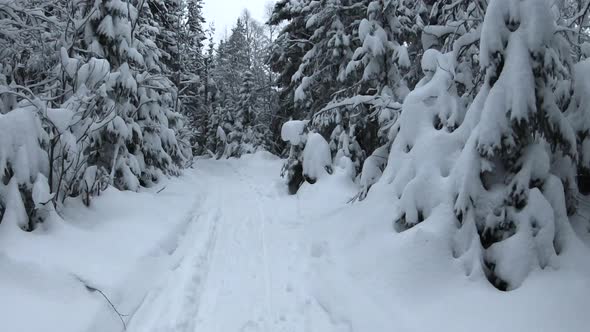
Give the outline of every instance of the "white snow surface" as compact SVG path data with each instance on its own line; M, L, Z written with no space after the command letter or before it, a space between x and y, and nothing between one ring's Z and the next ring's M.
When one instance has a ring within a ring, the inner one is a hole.
M303 174L314 181L326 176L328 172L327 168L332 166L332 158L329 144L327 142L320 133L311 133L308 137L303 153Z
M310 120L293 120L285 122L281 129L281 137L283 141L288 142L293 145L298 145L304 141L304 134L305 128L308 124Z
M35 332L40 331L80 332L122 331L124 326L101 294L87 290L80 280L106 294L123 316L129 332L185 331L228 332L263 332L496 331L555 331L584 332L590 324L587 309L590 305L590 248L577 241L563 252L560 267L532 271L520 288L510 292L499 292L482 277L466 277L461 262L453 258L449 244L452 236L451 226L434 217L402 233L396 233L391 226L395 199L389 186L375 186L365 201L354 204L347 203L359 190L345 171L337 167L334 173L313 185L305 184L296 195L290 197L278 176L283 161L264 152L236 160L200 160L180 178L152 190L136 193L108 190L87 209L72 200L63 213L64 220L52 219L33 233L0 233L0 325L3 331Z

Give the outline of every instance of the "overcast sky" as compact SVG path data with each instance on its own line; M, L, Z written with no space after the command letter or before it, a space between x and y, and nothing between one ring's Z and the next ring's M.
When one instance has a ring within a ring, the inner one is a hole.
M266 3L274 3L276 0L205 0L204 5L204 12L207 23L214 22L216 30L216 39L219 40L225 37L226 28L229 34L232 27L245 8L246 8L252 13L253 17L262 22L266 19L265 10Z

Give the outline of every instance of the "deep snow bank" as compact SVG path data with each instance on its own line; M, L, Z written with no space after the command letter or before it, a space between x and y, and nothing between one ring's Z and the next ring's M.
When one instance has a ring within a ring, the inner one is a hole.
M167 265L186 224L190 221L191 211L197 204L199 199L194 190L199 184L191 169L180 179L172 179L159 194L154 191L140 193L120 192L110 188L93 202L88 210L79 201L68 204L63 214L64 220L51 219L33 233L18 231L0 233L0 330L26 332L51 331L69 332L94 331L122 331L123 324L106 300L93 288L97 288L106 294L126 320L132 315L151 286L155 284Z
M590 249L572 234L571 244L560 256L560 268L534 269L518 290L502 293L489 284L483 274L467 276L461 260L453 258L451 245L455 226L446 219L433 217L402 233L394 231L392 216L395 215L397 202L391 185L376 185L365 201L352 204L345 203L357 191L346 177L338 177L338 168L334 175L322 179L312 186L305 184L297 195L303 217L307 226L310 262L309 281L315 304L323 309L332 325L352 331L504 331L525 332L586 331L590 323L586 310L590 304Z
M453 258L451 245L455 227L446 218L435 215L403 233L394 230L392 217L396 211L395 187L376 184L363 202L347 203L359 190L345 167L335 166L333 175L322 177L313 185L305 183L296 195L290 196L278 177L282 161L266 153L259 153L239 160L197 162L197 169L172 182L160 193L133 194L109 191L88 210L76 204L69 205L65 215L66 222L53 222L42 232L0 238L0 325L10 331L90 331L121 331L121 322L101 296L87 290L74 275L103 290L124 314L133 314L149 291L169 283L170 289L180 291L162 295L172 307L181 307L191 291L173 284L178 279L166 278L165 273L173 271L195 252L175 249L191 216L221 213L236 216L225 221L228 232L219 237L227 243L254 244L240 241L244 229L259 219L251 218L244 224L244 209L260 209L253 214L267 217L267 230L281 230L266 238L271 265L256 275L287 276L290 284L273 283L267 290L275 298L264 311L279 315L285 307L305 319L306 332L344 331L358 332L373 331L430 331L585 332L590 323L586 310L590 305L590 248L575 239L561 255L559 269L534 269L519 289L502 293L489 284L483 275L466 275L461 260ZM202 289L205 298L213 299L204 308L215 308L215 294L220 292L234 303L256 306L252 297L237 295L252 293L246 280L239 281L244 270L225 271L223 264L248 256L247 250L228 252L221 250L203 268L189 269L197 275L183 275L187 280L205 275L209 266L215 266L213 276L230 274L233 287L242 291L226 295L227 285L216 278L219 289ZM288 251L280 232L297 232L297 250ZM156 320L166 316L153 316L148 309L133 316ZM189 322L207 314L206 310L197 314L183 316L180 322ZM237 191L229 194L235 200L218 199L226 187ZM201 211L201 202L207 198L206 209ZM237 317L226 315L217 318L231 320ZM258 265L243 264L251 267L252 274ZM244 192L259 196L246 198ZM285 269L292 262L295 270ZM191 243L201 243L197 236ZM252 187L243 192L243 185Z

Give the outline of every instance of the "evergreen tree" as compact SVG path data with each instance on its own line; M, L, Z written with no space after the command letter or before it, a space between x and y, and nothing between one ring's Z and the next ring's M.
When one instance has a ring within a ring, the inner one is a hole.
M272 101L272 87L267 83L268 66L264 63L265 51L267 40L263 33L263 29L245 12L243 16L238 19L228 39L219 43L214 56L212 50L209 54L214 60L209 62L211 72L209 82L213 93L208 115L209 123L207 130L207 146L213 155L219 156L221 148L225 157L237 157L247 153L252 153L260 149L267 149L272 138L269 130L273 105L266 101Z
M365 3L362 9L366 10L366 15L359 24L358 29L359 46L354 52L354 57L349 63L347 69L348 73L354 73L358 82L365 85L358 92L362 94L370 93L379 94L385 89L389 90L397 101L402 101L409 90L415 83L411 77L407 77L407 73L410 66L410 60L408 46L416 47L419 26L415 23L420 21L420 12L424 10L420 1L412 2L402 1L390 1L376 0Z
M157 37L152 28L154 19L146 3L139 11L133 4L107 1L96 1L92 9L93 13L85 35L85 43L92 52L106 59L111 66L111 72L105 80L104 90L100 90L97 112L104 117L108 115L113 119L103 129L93 133L91 137L91 154L89 158L90 164L109 170L110 182L120 188L136 190L140 184L148 185L159 179L162 174L178 174L188 157L186 150L181 146L187 144L179 139L181 129L176 126L183 123L179 115L174 111L177 94L175 86L160 73L167 69L160 59L162 53L156 45Z
M271 125L271 129L275 137L279 137L283 123L291 118L294 119L301 119L305 118L307 114L307 110L299 107L295 103L295 91L298 85L297 81L292 79L302 63L304 55L308 52L312 44L309 40L309 35L306 28L307 16L306 9L311 1L280 0L276 4L268 24L279 28L284 22L284 26L273 43L270 55L270 68L279 75L276 80L277 87L280 89L279 94L279 111L276 115Z
M134 154L141 146L141 130L135 120L137 97L137 82L130 67L129 62L143 63L141 56L135 47L134 42L131 19L137 19L138 11L133 5L114 0L95 0L93 7L89 8L92 13L85 32L84 43L90 54L94 54L98 57L106 59L110 67L110 72L103 90L99 92L99 99L96 112L101 116L109 116L112 120L101 130L94 133L91 137L91 148L90 163L108 170L111 184L115 184L118 188L136 190L139 186L138 178L141 172Z
M491 283L501 290L514 289L520 285L533 266L547 267L552 265L563 244L561 235L567 222L565 201L571 186L572 163L577 157L575 136L556 101L555 90L560 79L568 75L566 64L570 54L562 51L563 40L555 31L555 25L546 22L555 22L549 1L526 1L496 0L489 3L483 26L480 58L486 73L486 82L480 93L482 101L479 118L467 142L460 161L465 163L463 167L473 170L459 175L455 212L463 226L462 231L475 230L482 246L484 271ZM518 255L524 259L517 267L510 259L511 255ZM516 93L510 92L512 82L519 82L520 90ZM487 199L491 204L478 204ZM502 17L511 17L509 22Z
M179 33L179 41L181 53L182 72L179 88L181 92L179 97L181 101L181 112L186 116L193 131L191 142L195 154L204 154L206 139L205 135L208 109L205 93L205 83L204 43L206 39L206 34L204 26L205 22L202 11L202 0L187 0L183 7L186 12L186 20L181 27Z
M292 20L277 39L280 44L282 36L293 40L291 25L299 22L292 18L299 14L301 35L295 42L302 44L306 52L302 57L296 72L290 74L291 86L283 85L283 94L292 96L295 106L308 110L302 118L311 118L313 127L329 139L333 156L338 163L342 157L351 159L356 168L353 177L361 171L365 158L380 146L389 144L387 131L393 126L392 120L396 119L399 106L408 89L403 69L409 67L408 44L415 48L419 25L415 21L420 21L420 13L424 11L421 2L412 3L401 1L339 1L332 1L301 3L281 2L275 7L274 24L287 17ZM297 44L290 46L288 42L276 50L282 52L285 47L294 48ZM282 58L276 57L272 60L283 66Z
M586 59L578 63L574 68L574 81L572 87L572 98L566 113L569 121L575 132L578 144L578 166L577 164L578 183L580 191L586 194L590 193L590 116L588 113L590 110L589 100L590 94L590 86L587 78L590 70L590 60Z
M169 76L176 86L180 85L181 56L180 49L180 34L182 23L182 2L175 0L149 0L148 3L149 8L154 17L153 25L157 30L156 44L162 53L161 60L164 66L163 70Z

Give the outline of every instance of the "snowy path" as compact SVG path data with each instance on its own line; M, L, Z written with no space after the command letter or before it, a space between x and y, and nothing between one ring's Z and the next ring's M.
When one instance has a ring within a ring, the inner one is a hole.
M151 289L131 319L128 332L361 332L473 331L472 326L479 326L481 331L586 331L587 323L582 312L587 306L590 283L586 280L590 266L568 268L566 260L560 277L541 271L517 292L502 293L492 289L484 278L471 280L465 276L462 266L451 260L443 224L425 223L413 231L398 234L393 231L389 217L392 213L390 195L386 193L355 205L345 204L357 189L341 170L321 183L304 186L296 196L288 196L277 178L282 162L264 154L239 160L199 161L187 178L194 179L194 188L187 186L184 202L196 202L195 206L184 208L189 211L187 228L171 251L165 278ZM488 322L489 312L507 319ZM486 310L474 305L483 301L487 302ZM564 320L551 319L556 311ZM449 307L463 308L458 311L448 311ZM569 324L565 329L559 328L564 321ZM575 249L587 253L586 247Z
M499 292L482 276L466 276L463 265L452 257L449 247L451 233L444 224L436 221L422 223L410 231L394 233L390 217L394 214L391 194L386 186L361 203L346 204L358 190L345 170L337 167L334 174L313 185L304 185L296 196L288 196L278 176L283 161L261 152L238 160L201 160L181 178L170 180L165 189L134 193L109 190L89 208L73 203L66 212L67 221L51 223L46 231L0 239L0 270L9 273L0 273L0 326L19 326L18 331L109 332L123 331L122 323L103 297L86 289L75 275L100 288L124 315L129 332L409 332L436 331L472 332L475 325L479 332L553 332L557 331L586 332L590 323L586 312L590 304L590 264L586 263L590 247L575 241L563 255L559 269L534 272L522 287L512 292ZM580 228L586 225L585 220L578 220Z
M277 194L275 183L276 178L268 175L277 171L268 167L240 169L230 161L218 162L209 161L200 163L196 171L203 180L203 188L194 188L204 193L204 200L193 210L195 214L187 231L173 255L177 261L171 268L165 284L150 293L132 319L129 330L133 332L168 331L208 331L225 332L252 331L285 332L305 331L306 311L306 288L304 275L307 264L305 246L300 235L303 225L300 220L294 220L296 201Z

